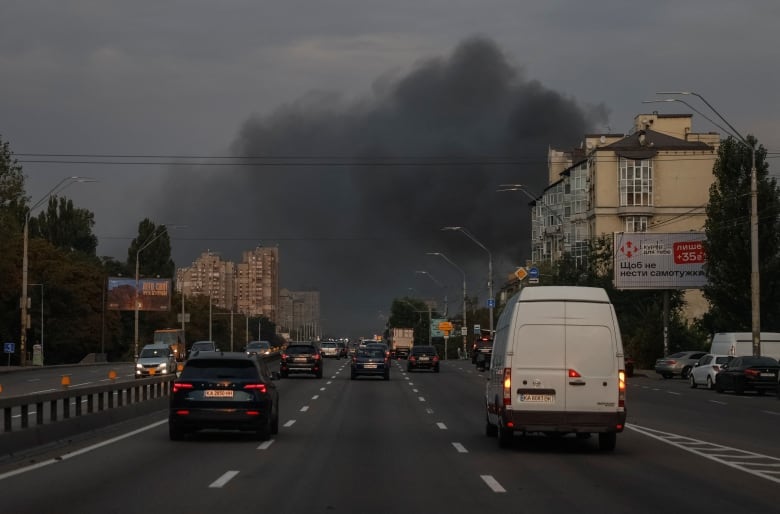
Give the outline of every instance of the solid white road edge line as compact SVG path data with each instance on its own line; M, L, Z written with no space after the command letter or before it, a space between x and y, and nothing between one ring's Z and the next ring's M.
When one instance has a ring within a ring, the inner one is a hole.
M495 478L490 475L481 475L482 480L494 491L492 492L501 493L507 492L506 491Z
M231 470L232 471L228 471L215 481L209 485L209 488L220 488L222 487L239 473L239 471L235 471Z
M22 468L5 473L0 475L0 481L18 475L53 464L81 455L125 439L167 423L167 419L151 424L141 428L113 438L101 442L75 451L71 453L67 453L55 459L51 459Z

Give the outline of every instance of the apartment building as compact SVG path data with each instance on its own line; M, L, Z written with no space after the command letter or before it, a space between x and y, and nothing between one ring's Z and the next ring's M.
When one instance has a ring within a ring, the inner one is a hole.
M636 115L631 134L587 134L580 147L570 151L550 150L548 154L549 185L531 204L532 241L531 239L532 263L556 262L567 251L578 263L586 259L589 240L616 232L655 232L662 233L703 231L706 218L706 209L720 137L718 133L692 133L692 114L660 114L654 113ZM705 312L708 306L699 290L687 290L686 295L686 316L691 320Z
M320 291L293 291L286 289L281 289L279 293L279 320L277 324L281 327L280 332L287 333L293 340L309 340L320 339L322 335L320 308Z
M277 323L278 301L278 247L258 247L253 250L243 252L241 263L236 264L230 261L222 260L218 254L209 251L205 252L189 267L177 269L176 289L185 296L200 295L211 296L214 306L252 316L264 316Z
M718 133L692 133L692 114L637 114L631 134L587 134L580 147L570 151L550 150L548 154L549 185L532 203L532 262L555 262L567 251L577 260L585 259L589 239L616 232L678 232L703 230L714 164L720 139Z

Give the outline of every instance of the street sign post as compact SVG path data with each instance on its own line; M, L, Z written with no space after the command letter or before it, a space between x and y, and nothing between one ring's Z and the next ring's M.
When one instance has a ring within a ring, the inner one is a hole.
M521 281L525 279L528 275L528 273L525 267L520 267L515 271L515 275L517 279Z
M10 360L11 356L15 351L15 343L11 342L7 342L3 345L4 349L4 353L8 354L7 355L8 361L7 359L7 364L10 368Z
M538 279L539 277L539 269L536 267L531 267L528 271L528 277L531 279Z

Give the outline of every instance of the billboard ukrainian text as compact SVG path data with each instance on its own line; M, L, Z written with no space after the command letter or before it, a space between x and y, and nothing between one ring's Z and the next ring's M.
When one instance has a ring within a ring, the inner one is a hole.
M704 249L705 234L701 232L657 233L638 232L632 233L620 232L614 234L614 284L616 289L694 289L704 287L707 282L704 267L706 260Z

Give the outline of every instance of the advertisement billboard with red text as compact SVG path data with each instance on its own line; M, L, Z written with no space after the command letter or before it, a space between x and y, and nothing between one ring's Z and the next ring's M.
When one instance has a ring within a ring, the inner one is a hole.
M136 280L131 278L112 277L108 278L108 286L106 300L106 308L110 310L135 311L135 302L138 301L138 311L150 311L165 312L170 310L171 300L171 279L139 279L136 293Z
M703 287L707 283L704 267L706 260L704 249L705 234L701 232L684 232L676 233L620 232L614 234L614 284L617 289L694 289Z

